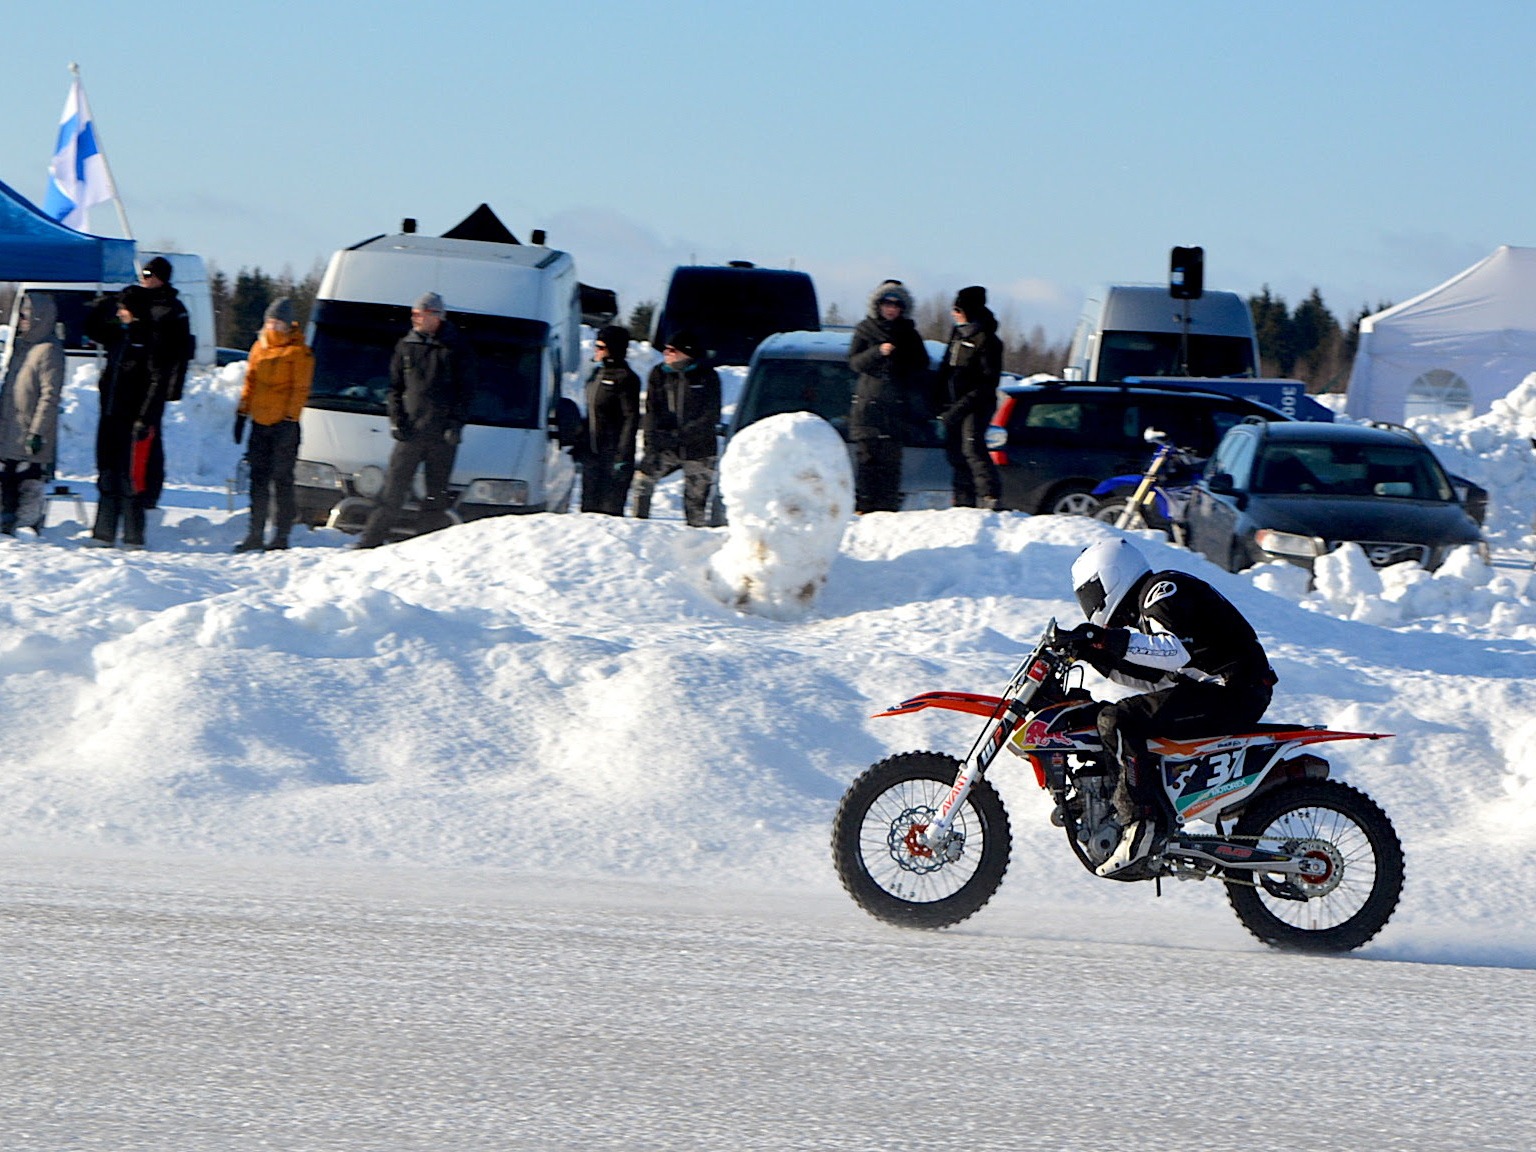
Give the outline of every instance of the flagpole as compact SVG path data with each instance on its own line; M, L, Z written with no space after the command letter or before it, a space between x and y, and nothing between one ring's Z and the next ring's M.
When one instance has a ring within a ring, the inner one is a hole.
M113 199L124 238L132 239L133 235L127 219L125 208L117 189L115 179L112 175L99 128L92 115L91 122L96 141L96 147L113 194ZM72 75L74 84L80 88L82 106L89 107L88 101L85 95L78 62L71 62L68 67Z

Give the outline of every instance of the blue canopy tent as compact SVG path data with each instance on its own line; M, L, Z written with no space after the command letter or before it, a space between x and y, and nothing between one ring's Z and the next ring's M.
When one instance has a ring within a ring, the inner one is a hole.
M100 237L73 230L51 219L7 185L0 181L0 281L85 282L89 283L132 282L137 275L134 267L135 241Z

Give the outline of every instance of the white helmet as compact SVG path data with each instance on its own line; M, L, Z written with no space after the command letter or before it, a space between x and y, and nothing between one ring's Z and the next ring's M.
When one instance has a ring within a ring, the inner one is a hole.
M1091 623L1103 627L1107 626L1127 594L1151 569L1144 557L1124 539L1100 541L1086 548L1073 563L1071 573L1074 592L1085 615Z

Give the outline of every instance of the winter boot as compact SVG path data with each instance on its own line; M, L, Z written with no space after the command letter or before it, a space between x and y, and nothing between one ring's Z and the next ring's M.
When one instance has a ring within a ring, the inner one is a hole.
M1123 830L1120 841L1113 853L1094 870L1100 877L1111 877L1146 858L1152 851L1157 839L1155 821L1149 818L1134 821Z
M264 549L264 541L260 535L250 535L234 546L233 551L237 553L260 551Z
M273 551L287 550L290 546L288 538L284 535L275 536L266 546L264 550Z

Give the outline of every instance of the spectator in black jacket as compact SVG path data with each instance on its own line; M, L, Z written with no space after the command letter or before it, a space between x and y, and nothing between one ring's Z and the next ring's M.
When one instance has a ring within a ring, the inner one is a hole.
M379 505L370 516L355 547L368 549L383 544L407 497L419 466L425 469L425 492L419 523L428 528L449 508L449 482L457 449L475 391L477 374L473 350L454 324L447 320L443 299L435 292L426 292L411 307L412 330L397 343L391 365L387 408L395 443Z
M997 321L986 304L986 289L973 285L958 292L953 308L954 324L939 375L938 389L946 451L953 470L954 505L996 509L1000 490L999 475L985 445L986 431L996 407L996 393L1002 369L1003 345L997 334Z
M642 418L643 457L634 484L636 517L647 519L656 483L680 469L684 476L684 512L689 526L707 526L707 505L715 477L718 458L717 429L720 420L721 389L718 375L711 366L701 361L701 348L691 333L673 332L663 347L663 363L652 369L647 380L645 412Z
M96 442L99 499L95 523L88 545L114 547L120 530L124 549L145 548L146 510L156 507L165 476L160 430L170 377L155 369L150 293L141 286L128 286L122 292L97 299L85 323L85 334L108 350L107 360L99 381L100 409Z
M878 286L871 297L868 316L857 325L850 342L848 359L851 368L858 374L848 424L848 438L854 444L856 495L857 513L900 510L902 447L923 415L922 389L930 366L927 351L911 317L914 301L902 282L889 279Z
M147 263L140 274L140 285L146 292L151 371L156 375L156 386L163 391L166 401L175 402L181 400L188 365L196 350L188 312L171 283L173 268L164 256L156 256Z
M640 414L640 381L626 361L630 336L626 327L608 325L597 332L593 358L597 365L586 383L587 432L586 457L584 461L581 510L622 517L634 466L635 446Z

